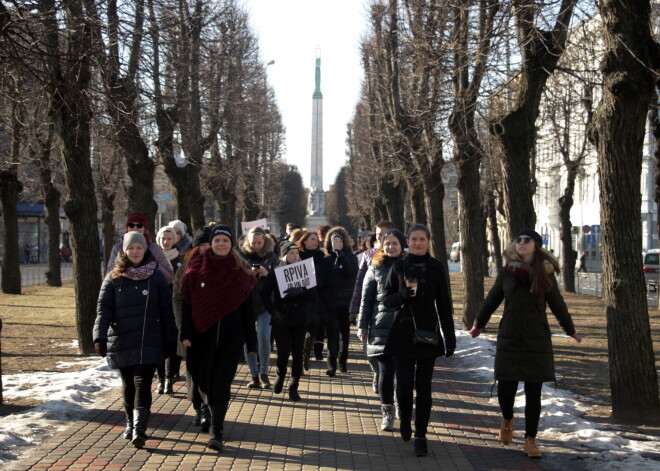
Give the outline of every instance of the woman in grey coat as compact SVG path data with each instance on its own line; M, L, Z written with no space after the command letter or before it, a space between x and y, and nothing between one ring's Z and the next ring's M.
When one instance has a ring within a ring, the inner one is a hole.
M114 268L104 281L98 298L96 319L93 334L96 352L107 359L109 366L120 371L127 425L124 437L131 440L135 447L142 448L146 440L146 429L151 401L151 383L157 365L161 364L167 354L175 351L177 331L173 314L170 288L164 276L157 269L157 264L147 247L147 243L143 235L137 232L129 232L124 235L122 251Z
M363 280L361 302L358 320L358 337L363 342L367 342L367 357L376 359L378 363L378 390L381 402L382 418L381 431L392 431L394 422L394 378L395 368L394 359L389 355L384 354L385 345L391 329L396 308L386 307L382 302L384 290L390 268L398 260L404 257L406 253L407 243L404 234L395 229L391 229L384 235L381 247L375 254Z

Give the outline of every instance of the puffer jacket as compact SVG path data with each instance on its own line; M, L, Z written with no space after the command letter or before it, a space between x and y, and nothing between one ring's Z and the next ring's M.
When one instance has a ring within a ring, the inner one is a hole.
M177 331L173 314L170 287L162 273L156 269L149 278L142 280L131 280L122 276L114 279L107 275L101 287L97 304L97 315L93 331L93 341L107 340L108 346L107 361L111 368L117 369L144 364L158 365L164 361L166 343L173 345L177 337ZM148 263L154 259L148 250L142 264Z
M357 272L357 258L352 252L348 243L348 233L341 227L334 227L328 232L328 236L325 241L325 247L328 254L323 261L321 267L322 289L321 301L328 309L344 309L348 312L353 293ZM336 252L332 250L331 237L334 232L338 232L342 234L344 245L342 250Z
M264 246L261 252L256 252L248 245L247 240L239 254L246 260L249 265L258 264L264 267L270 273L279 263L277 255L273 252L275 245L272 237L264 236ZM252 300L254 313L258 315L268 310L264 304L261 295L265 282L267 277L257 275L257 282L252 292Z
M382 299L389 271L396 259L387 257L384 264L379 266L369 266L364 279L359 312L358 325L359 329L368 330L367 351L367 357L378 356L383 353L394 319L395 308L388 308L383 304Z
M540 382L555 382L555 373L551 334L546 312L546 305L548 305L567 335L575 335L575 328L554 276L552 275L552 286L546 294L535 295L530 292L531 284L529 279L517 276L505 266L500 272L495 282L481 306L475 324L480 329L485 327L493 313L504 299L505 304L503 316L499 324L497 339L495 362L495 380ZM509 263L520 261L516 253L509 248L504 254ZM549 275L553 270L552 265L546 261L545 266Z

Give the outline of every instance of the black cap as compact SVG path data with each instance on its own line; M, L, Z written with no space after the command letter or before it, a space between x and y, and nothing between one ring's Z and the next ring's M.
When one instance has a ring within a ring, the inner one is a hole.
M535 231L531 229L527 228L526 228L522 230L521 230L518 236L526 236L531 237L534 241L536 245L537 250L538 249L542 248L542 239L540 235Z
M226 235L230 239L232 247L236 244L234 238L233 233L230 226L220 224L215 226L211 229L210 240L212 241L214 237L221 234Z
M194 232L193 239L192 247L196 247L204 243L210 243L211 240L210 237L212 226L205 226L200 228L199 228Z

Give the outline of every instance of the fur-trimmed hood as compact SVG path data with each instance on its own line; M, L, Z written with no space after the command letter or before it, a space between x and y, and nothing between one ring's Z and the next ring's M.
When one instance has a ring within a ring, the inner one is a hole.
M248 241L247 236L240 250L247 256L253 256L251 255L260 256L264 256L271 252L275 252L275 243L272 237L264 234L264 246L260 254L253 250Z
M559 270L559 263L557 259L550 252L543 248L539 248L540 252L543 254L544 260L544 266L547 273L550 274ZM521 264L525 264L521 260L518 254L515 249L515 243L511 243L503 252L503 256L507 265L511 262L515 262Z
M350 244L349 235L347 231L344 227L340 226L335 226L328 231L325 239L324 240L324 247L327 253L332 253L332 244L331 239L333 234L337 232L341 234L343 241L343 247L342 251L347 252L351 252Z

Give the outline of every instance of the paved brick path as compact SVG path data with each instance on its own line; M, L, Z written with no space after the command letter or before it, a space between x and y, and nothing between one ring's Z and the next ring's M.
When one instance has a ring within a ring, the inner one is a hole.
M402 442L396 428L394 433L380 431L380 408L378 399L371 389L371 373L355 341L352 346L348 372L329 379L325 374L325 364L312 361L312 370L301 379L300 391L303 401L293 404L286 393L275 395L272 390L248 389L249 375L246 363L241 363L233 388L234 398L228 411L224 435L224 451L220 454L205 447L209 436L190 424L194 412L185 397L185 383L176 383L174 396L155 396L148 431L149 439L144 449L138 450L121 437L124 417L118 388L109 391L85 417L48 439L28 457L13 465L11 469L90 470L116 469L137 470L267 470L327 469L386 471L391 470L583 470L576 452L539 439L545 457L541 460L529 460L522 452L522 433L519 425L513 445L505 447L496 439L500 421L496 404L490 398L490 383L458 368L459 361L443 358L438 360L434 377L434 402L429 429L429 455L421 459L414 455L412 442ZM271 367L271 381L276 373Z

